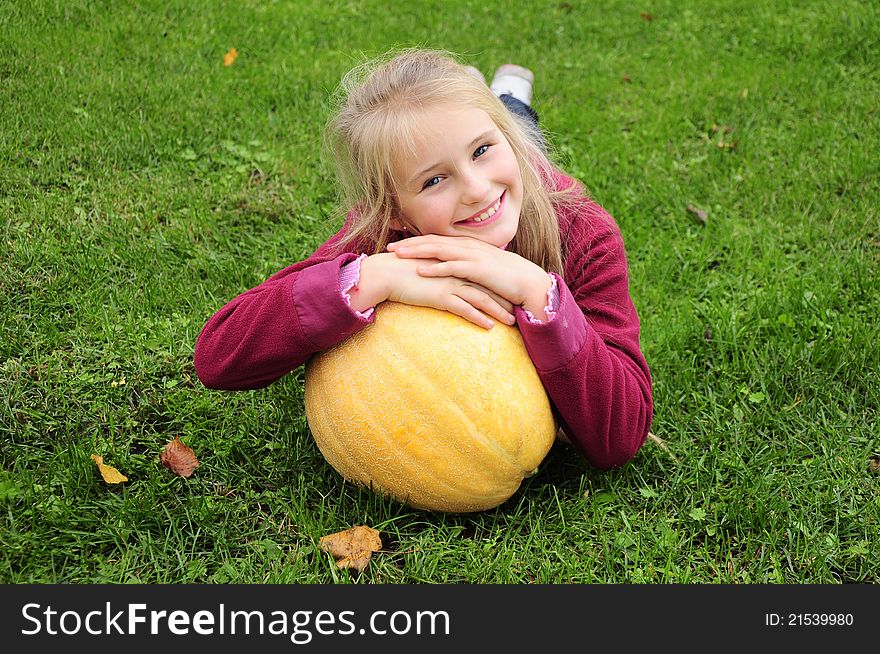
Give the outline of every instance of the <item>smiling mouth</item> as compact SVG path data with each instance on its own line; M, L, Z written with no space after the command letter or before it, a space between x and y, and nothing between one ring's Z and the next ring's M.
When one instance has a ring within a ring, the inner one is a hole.
M506 193L506 190L496 202L471 218L459 222L458 225L480 225L485 222L491 222L491 219L500 213Z

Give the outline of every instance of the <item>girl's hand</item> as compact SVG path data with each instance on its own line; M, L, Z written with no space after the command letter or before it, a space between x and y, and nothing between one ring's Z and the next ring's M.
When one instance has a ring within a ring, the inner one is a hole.
M539 319L545 320L544 308L547 303L547 293L551 285L551 278L542 268L520 256L474 238L429 235L410 238L387 245L398 258L418 261L416 268L418 274L427 278L455 278L472 282L505 299L514 306L522 306Z
M478 283L454 277L435 277L421 276L417 271L419 266L441 263L438 259L403 259L392 253L383 253L368 257L361 262L360 299L352 295L352 306L360 310L365 307L358 306L365 298L368 307L386 299L407 304L430 307L451 312L487 329L495 325L487 315L506 324L515 324L512 303Z

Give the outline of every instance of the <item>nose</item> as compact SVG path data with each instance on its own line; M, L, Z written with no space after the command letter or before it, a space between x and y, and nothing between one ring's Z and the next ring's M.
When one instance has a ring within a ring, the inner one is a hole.
M491 189L491 184L488 178L473 169L462 172L462 201L466 204L478 204L485 201Z

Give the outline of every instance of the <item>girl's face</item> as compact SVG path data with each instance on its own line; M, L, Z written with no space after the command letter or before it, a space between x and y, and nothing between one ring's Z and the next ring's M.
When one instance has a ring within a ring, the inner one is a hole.
M400 215L392 226L398 230L405 226L413 235L469 236L499 247L505 247L516 235L522 203L523 184L517 160L508 142L489 115L481 109L443 106L424 110L420 118L420 138L412 145L411 152L400 157L394 162Z

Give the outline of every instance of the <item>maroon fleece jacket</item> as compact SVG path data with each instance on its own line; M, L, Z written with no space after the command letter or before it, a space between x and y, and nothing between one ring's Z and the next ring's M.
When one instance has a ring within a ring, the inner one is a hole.
M557 212L565 256L563 275L557 278L559 301L556 316L546 323L533 324L520 306L514 312L527 349L569 440L596 468L605 469L624 464L633 457L645 441L653 416L651 375L639 344L640 323L629 293L627 264L621 232L612 217L594 202L584 197L571 209ZM210 318L196 341L194 361L196 372L206 387L235 390L262 388L305 363L310 356L347 338L373 321L359 316L346 302L340 287L340 267L358 258L356 247L339 250L336 246L346 232L345 226L304 261L286 267L261 284L239 295ZM556 181L561 187L576 183L559 172Z

